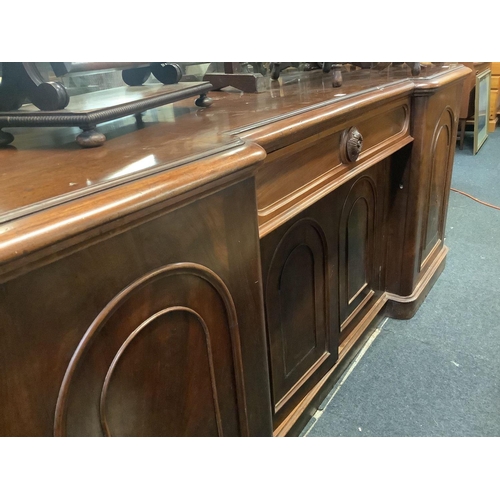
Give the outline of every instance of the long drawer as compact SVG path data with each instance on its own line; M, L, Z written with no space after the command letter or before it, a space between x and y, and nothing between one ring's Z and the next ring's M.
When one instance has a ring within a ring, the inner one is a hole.
M289 146L270 153L256 174L257 198L260 236L264 236L348 180L412 141L409 130L409 97L403 97L369 111L360 118L341 122L328 124L323 131ZM362 136L362 140L357 142L356 130ZM361 149L356 159L357 145L361 145Z

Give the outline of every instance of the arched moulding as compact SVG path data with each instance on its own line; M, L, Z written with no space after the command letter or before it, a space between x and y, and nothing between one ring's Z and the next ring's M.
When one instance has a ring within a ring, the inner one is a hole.
M452 149L455 145L455 140L457 120L451 106L445 106L435 126L430 147L432 161L428 175L426 193L424 213L428 216L423 218L422 237L420 246L419 267L419 272L426 266L440 245L444 231L444 204L450 171L452 167L451 156Z
M267 327L270 343L272 386L275 411L279 412L294 394L315 375L321 364L329 358L332 350L329 324L328 263L327 241L322 227L313 218L304 218L295 222L281 238L274 252L270 265L265 285Z
M344 271L339 276L340 282L339 305L341 321L341 330L344 330L362 306L373 294L372 286L374 254L375 250L374 246L375 240L374 233L377 202L377 191L373 179L368 176L362 176L355 181L351 187L344 203L340 217L339 232L339 269Z
M207 267L196 263L182 262L164 266L145 275L129 285L110 301L92 323L81 340L69 364L62 382L56 405L54 425L54 436L67 436L67 422L69 401L76 376L84 364L86 356L100 337L99 335L113 316L137 292L164 279L181 276L199 278L216 294L224 312L225 327L229 333L228 348L231 359L234 378L234 390L238 416L237 419L241 435L249 435L238 323L235 306L228 288L219 276ZM130 331L120 346L113 354L111 362L105 368L100 387L100 398L97 418L100 422L102 434L112 435L108 422L106 403L115 372L124 355L130 351L130 346L141 337L142 333L156 321L164 320L168 315L183 314L192 318L203 332L208 361L218 434L223 435L221 416L217 399L220 394L217 390L215 373L217 369L212 360L212 343L211 332L202 315L187 305L169 304L150 314Z
M129 335L115 356L110 366L106 375L101 393L100 404L100 413L101 425L105 436L110 437L111 434L106 413L106 403L108 390L113 373L122 355L135 338L151 323L160 317L178 311L183 311L196 317L202 327L205 336L210 372L210 378L216 415L217 428L219 436L223 436L222 423L218 401L212 352L209 330L204 320L197 312L190 308L181 306L175 306L160 311L147 319Z
M366 257L367 251L366 244L368 239L370 216L370 207L368 201L365 197L358 197L351 207L347 219L347 254L348 256L346 270L347 276L346 280L348 305L351 305L359 294L368 283L368 271L366 263ZM354 255L352 240L361 244L357 251L357 259L353 259Z

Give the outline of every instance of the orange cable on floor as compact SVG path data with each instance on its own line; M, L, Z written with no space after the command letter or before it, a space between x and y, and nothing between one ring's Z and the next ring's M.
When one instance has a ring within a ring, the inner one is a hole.
M478 199L467 193L451 187L450 190L458 193L470 198L475 201L488 207L498 210L500 210L500 207L483 201Z

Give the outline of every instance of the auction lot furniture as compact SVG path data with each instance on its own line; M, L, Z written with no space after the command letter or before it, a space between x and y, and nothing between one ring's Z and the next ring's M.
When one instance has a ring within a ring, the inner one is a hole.
M73 141L74 129L20 129L13 144L0 151L0 435L8 436L271 436L297 435L376 325L385 316L411 318L445 266L444 232L462 86L470 70L460 65L424 67L417 78L405 67L347 72L341 88L332 88L331 76L320 71L307 72L295 83L283 86L277 81L264 93L212 92L213 107L198 110L190 98L146 112L140 125L132 116L101 125L108 142L101 148L81 149Z

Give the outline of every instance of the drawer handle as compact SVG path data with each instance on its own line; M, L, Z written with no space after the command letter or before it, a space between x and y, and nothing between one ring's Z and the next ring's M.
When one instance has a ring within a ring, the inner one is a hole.
M355 162L361 152L363 143L363 137L356 127L352 127L345 131L342 137L341 151L342 151L344 158L341 159L345 163Z

